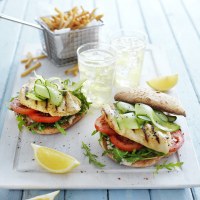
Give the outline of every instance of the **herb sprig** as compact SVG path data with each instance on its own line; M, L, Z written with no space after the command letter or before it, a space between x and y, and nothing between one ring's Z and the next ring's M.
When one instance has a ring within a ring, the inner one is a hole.
M18 123L18 127L19 131L22 131L23 126L25 125L24 116L22 115L18 115L17 114L16 119Z
M69 91L81 101L81 111L80 109L79 114L81 114L87 112L87 111L92 103L87 101L87 100L86 96L82 93L82 88L83 84L85 81L83 80L76 83L77 82L71 82L70 79L67 79L63 81L63 84L64 88L68 90Z
M91 135L93 136L94 135L99 132L96 130L94 130Z
M96 166L101 168L105 166L105 165L97 160L98 156L94 154L92 154L90 149L83 141L82 143L82 147L81 148L85 150L85 151L84 155L88 157L89 159L89 163L91 163L95 165Z
M61 134L66 135L67 133L64 128L61 127L58 122L55 122L54 126L58 129Z
M159 156L163 156L164 154L165 153L158 152L154 150L150 149L146 147L144 147L138 151L136 150L131 151L133 152L123 151L114 146L110 141L109 137L107 135L100 133L100 142L104 139L108 141L113 146L105 151L104 151L103 155L110 154L112 154L114 159L119 163L124 161L132 163L134 163L141 160L151 159L156 157Z
M181 168L181 167L184 163L185 162L180 162L172 163L174 162L166 163L167 162L166 160L163 164L157 165L156 164L156 169L155 174L159 174L157 173L162 169L166 169L170 171L171 171L177 168Z

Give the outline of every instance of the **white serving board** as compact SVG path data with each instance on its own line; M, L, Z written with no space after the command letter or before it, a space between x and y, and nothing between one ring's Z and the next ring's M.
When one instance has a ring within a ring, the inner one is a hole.
M155 167L143 168L141 169L125 167L115 163L105 156L101 156L103 151L98 143L98 135L90 136L94 128L94 123L96 119L100 114L100 110L90 110L84 118L74 126L67 130L67 137L60 134L48 136L33 134L25 130L21 134L18 130L17 125L13 112L8 110L5 117L5 120L1 135L0 148L0 187L4 188L21 189L53 189L57 188L74 189L129 188L144 188L148 189L153 188L179 188L200 186L200 174L196 172L200 170L196 157L186 121L183 117L178 118L178 122L181 126L185 137L185 142L180 151L166 160L169 162L175 162L180 161L184 162L183 168L170 172L163 170L155 175ZM45 171L39 167L33 157L33 153L30 143L42 145L62 151L75 157L80 161L81 165L68 174L52 174ZM170 70L167 62L160 52L153 48L146 52L144 65L142 75L142 85L146 80L159 75L169 74ZM65 78L64 71L67 68L58 68L53 66L47 59L43 61L43 65L37 73L46 77L57 76ZM90 146L92 153L98 155L98 160L102 162L107 166L101 169L89 164L87 156L85 157L81 148L82 141ZM15 96L23 84L27 81L29 77L23 79L19 77L24 67L20 66L15 79L13 82L14 88L11 96ZM29 51L34 47L28 46Z

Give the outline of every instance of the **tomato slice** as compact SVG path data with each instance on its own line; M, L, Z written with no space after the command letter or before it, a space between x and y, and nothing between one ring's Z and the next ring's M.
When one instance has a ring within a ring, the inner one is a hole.
M112 135L114 136L110 136L110 139L113 144L118 148L121 150L131 152L134 150L138 150L142 148L144 146L140 144L129 139L119 135Z
M37 112L36 110L29 108L21 104L19 100L15 98L11 103L10 106L13 111L17 113L27 115L32 114Z
M173 132L171 133L172 139L172 145L169 151L170 152L175 152L182 146L184 142L184 138L182 133L181 130L177 130L179 131Z
M34 113L30 115L28 115L30 119L31 118L33 121L37 122L46 123L54 123L60 120L62 118L58 116L51 116L48 114L43 113L39 112L35 112L37 113Z
M113 129L112 130L106 121L104 116L103 115L98 118L97 119L95 122L95 126L96 130L97 130L110 136L113 135L117 134L116 133Z

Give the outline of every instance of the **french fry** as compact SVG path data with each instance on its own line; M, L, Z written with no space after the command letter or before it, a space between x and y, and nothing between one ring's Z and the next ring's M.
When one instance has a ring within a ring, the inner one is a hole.
M79 69L78 68L78 64L76 64L72 67L67 69L65 72L66 75L72 74L73 76L77 76Z
M78 72L79 71L73 71L72 74L73 76L77 76Z
M59 29L63 28L64 20L64 13L57 8L55 8L55 10L58 14L57 20L59 16L60 19L59 20L58 30Z
M33 57L31 53L29 52L28 51L27 57L27 61L25 65L26 70L28 68L29 68L33 60Z
M41 54L41 55L33 57L33 60L38 60L43 59L47 57L45 54ZM26 59L23 59L19 62L23 63L26 63L28 60L28 58L24 58Z
M30 68L25 71L21 74L21 77L24 77L31 73L31 72L35 70L41 66L41 63L40 62L36 62L38 63L34 63L36 64L34 65Z
M62 11L61 11L57 8L53 9L60 15L61 12L62 14Z
M94 16L97 9L98 8L94 8L91 13L91 14L89 15Z
M67 28L71 21L71 17L69 17L68 20L65 21L63 25L63 28Z
M25 65L25 69L28 69L33 61L33 58L29 58Z
M101 18L105 15L102 14L97 16L94 18L98 21L102 19Z
M80 6L83 13L85 11L83 7L84 6Z
M54 26L53 28L52 23L50 19L46 17L43 17L41 18L44 23L46 23L46 24L49 28L50 30L54 30Z
M50 30L54 31L55 30L59 30L65 28L69 28L72 30L80 29L88 25L94 19L98 21L102 19L103 15L95 15L97 8L93 9L91 12L87 11L81 6L79 7L81 8L75 7L72 8L72 9L65 13L60 10L57 8L55 8L55 10L57 14L50 17L42 17L41 20L48 26Z

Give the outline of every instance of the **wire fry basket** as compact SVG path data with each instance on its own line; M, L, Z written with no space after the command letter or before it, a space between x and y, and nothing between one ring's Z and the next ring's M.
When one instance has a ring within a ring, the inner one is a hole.
M40 34L42 43L42 47L44 51L48 56L50 60L51 60L58 66L62 66L66 64L70 64L78 62L77 61L77 56L76 51L78 47L86 43L93 42L98 42L99 40L100 30L104 23L100 22L96 25L87 27L77 30L69 30L71 31L62 30L58 33L52 31L40 20L36 20L40 25L43 29Z
M18 23L30 26L34 28L40 29L40 33L43 51L47 54L48 58L54 62L57 66L64 66L65 64L69 64L76 63L77 61L77 56L76 51L78 47L86 43L94 42L98 42L100 37L100 30L103 25L104 24L100 21L99 20L97 25L89 26L78 30L74 30L66 31L66 29L60 30L58 31L60 32L54 32L49 29L46 24L39 19L36 20L39 25L30 23L22 20L17 19L13 17L5 15L1 13L0 14L0 18L1 18Z

